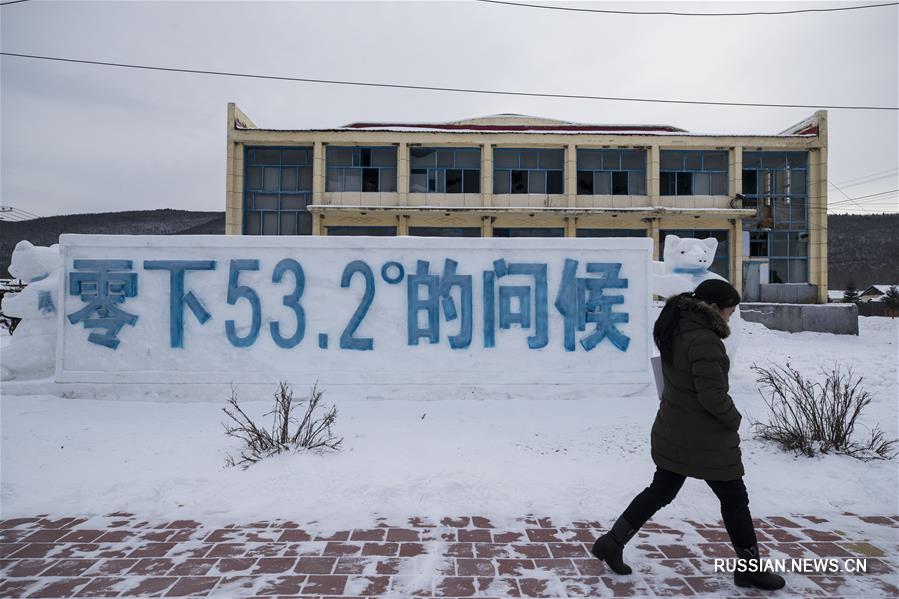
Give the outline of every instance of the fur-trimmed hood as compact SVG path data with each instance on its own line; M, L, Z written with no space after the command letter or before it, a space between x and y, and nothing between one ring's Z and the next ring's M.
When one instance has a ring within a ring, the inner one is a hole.
M727 338L730 334L729 326L717 310L710 305L694 297L686 296L681 296L677 301L677 306L681 313L681 318L685 318L707 328L709 328L718 335L722 339Z

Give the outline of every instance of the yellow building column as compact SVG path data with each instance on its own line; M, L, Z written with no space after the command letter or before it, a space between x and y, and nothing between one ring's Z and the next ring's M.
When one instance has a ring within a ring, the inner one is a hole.
M238 212L238 207L234 205L233 183L234 157L234 144L229 142L227 145L226 182L226 202L225 225L225 235L237 234L234 230L235 226L235 218Z
M493 237L493 223L494 217L485 215L480 218L482 218L481 235L483 237Z
M408 144L405 141L398 144L397 155L397 183L398 205L403 206L407 206L410 181L409 156Z
M660 256L659 237L659 219L654 217L650 217L643 220L647 222L649 236L653 241L653 260L658 261Z
M311 204L320 205L324 203L325 177L326 177L325 169L324 148L323 142L317 141L313 143L312 171L312 185ZM312 212L312 235L324 235L324 216L318 212Z
M730 263L731 283L742 295L743 253L743 235L741 219L728 219L731 225L729 237L731 238L729 250L730 252Z
M403 214L398 214L396 217L396 226L397 230L396 232L397 236L409 236L409 215Z
M493 182L493 147L490 143L481 145L481 205L485 207L492 206ZM490 234L485 236L492 236L492 227L491 225Z
M577 217L573 216L564 216L565 228L565 237L576 237L577 225Z
M808 231L809 235L808 250L808 282L818 286L818 303L827 303L827 295L828 275L826 266L827 259L827 148L814 148L809 150L809 162L808 175L809 179L808 202Z
M660 149L658 145L652 145L649 150L647 166L648 187L647 190L649 198L649 202L651 206L660 206L660 176L659 172L660 160Z
M565 176L565 190L567 198L567 206L573 209L576 205L577 193L577 175L576 146L573 144L568 144L566 148Z

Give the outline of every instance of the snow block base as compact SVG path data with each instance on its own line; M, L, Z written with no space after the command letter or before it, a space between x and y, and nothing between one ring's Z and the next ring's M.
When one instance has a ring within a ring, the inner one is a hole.
M858 307L854 304L784 304L762 303L741 303L741 316L748 321L760 323L770 329L791 332L799 332L803 331L858 335Z

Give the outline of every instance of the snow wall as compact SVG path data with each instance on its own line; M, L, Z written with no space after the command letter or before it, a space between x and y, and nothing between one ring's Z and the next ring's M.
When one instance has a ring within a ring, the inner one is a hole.
M358 385L590 385L600 396L652 383L649 303L652 239L538 239L374 237L125 236L63 235L60 239L60 300L56 382L129 383L267 383L286 377L293 384Z

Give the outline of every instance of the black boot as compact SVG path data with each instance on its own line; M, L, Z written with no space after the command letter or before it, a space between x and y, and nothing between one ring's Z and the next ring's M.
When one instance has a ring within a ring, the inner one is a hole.
M594 542L591 552L597 558L604 561L616 574L627 575L632 574L632 569L622 561L623 546L636 534L637 530L622 515L614 524L610 532L603 535Z
M755 587L764 590L776 590L785 586L785 579L775 573L766 571L761 571L761 563L759 560L758 545L756 544L748 548L742 548L735 545L734 547L738 558L746 561L746 571L740 572L738 563L738 569L734 573L734 582L737 587Z

